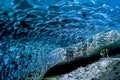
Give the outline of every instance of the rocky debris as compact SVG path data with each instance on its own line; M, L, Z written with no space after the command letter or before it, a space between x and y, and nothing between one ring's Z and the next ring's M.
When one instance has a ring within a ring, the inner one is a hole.
M60 78L57 80L119 80L120 74L120 68L119 70L120 64L120 59L118 58L104 58L102 59L101 59L98 61L94 63L89 65L86 67L81 67L69 73L64 75L58 76Z
M114 59L113 57L113 61L115 61L107 67L107 71L103 73L101 73L103 74L99 76L98 80L119 80L120 78L120 67L119 69L120 65L120 59ZM110 58L109 60L111 60Z

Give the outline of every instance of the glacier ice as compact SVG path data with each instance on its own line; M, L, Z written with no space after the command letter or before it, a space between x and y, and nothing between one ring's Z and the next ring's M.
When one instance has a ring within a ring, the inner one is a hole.
M119 45L118 39L119 35L120 27L120 19L119 21L120 15L119 0L115 0L117 1L117 3L112 0L108 1L109 0L60 0L60 2L57 1L59 0L52 0L48 2L47 0L20 0L22 1L14 0L0 0L0 54L0 59L1 57L0 63L2 66L3 71L9 76L5 77L11 79L18 77L19 79L23 74L25 78L29 72L30 73L34 75L36 74L34 72L38 73L40 78L43 76L47 69L58 63L62 61L64 61L67 47L73 47L75 50L75 56L81 56L81 51L82 45L84 42L86 46L87 44L87 51L90 55L93 51L96 51L97 47L101 47L106 46L102 44L110 45L114 44L114 43ZM0 77L2 78L6 75L2 74ZM110 42L102 42L105 41L109 41L110 39ZM110 7L112 6L119 6L117 7ZM3 66L7 65L6 68ZM0 69L1 71L1 67L0 65Z

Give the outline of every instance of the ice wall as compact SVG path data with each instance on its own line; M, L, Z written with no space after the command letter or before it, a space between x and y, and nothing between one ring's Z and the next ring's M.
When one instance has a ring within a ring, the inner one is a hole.
M4 6L4 9L8 9L13 8L13 9L17 7L18 8L26 9L27 8L31 8L31 6L34 7L46 7L50 5L52 5L63 2L66 3L72 2L79 3L79 5L83 6L81 5L84 4L91 6L99 6L105 4L106 4L113 7L118 6L120 6L120 1L118 0L49 0L51 1L47 0L19 0L21 1L15 0L0 0L0 6L3 6L1 8L3 9Z

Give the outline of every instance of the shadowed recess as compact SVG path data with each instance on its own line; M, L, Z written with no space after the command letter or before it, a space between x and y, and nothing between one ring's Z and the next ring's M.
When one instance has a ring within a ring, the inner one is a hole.
M44 76L44 77L55 76L65 74L70 72L76 69L77 69L77 68L82 66L83 67L87 66L89 64L94 63L94 62L99 60L100 59L100 55L97 53L94 54L86 57L80 57L76 58L73 60L69 62L66 62L58 64L49 69ZM112 56L113 56L120 53L120 47L116 47L116 48L109 49L109 55Z

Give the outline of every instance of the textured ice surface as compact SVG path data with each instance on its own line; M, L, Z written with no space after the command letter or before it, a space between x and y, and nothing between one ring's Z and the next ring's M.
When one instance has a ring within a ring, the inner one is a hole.
M113 58L109 59L102 59L97 62L94 63L89 65L86 67L81 67L67 74L59 76L58 80L111 80L118 79L117 75L114 74L118 71L119 73L119 65L116 64L119 64L120 60L119 58L117 59L118 58L114 59L116 58L111 59ZM118 72L118 77L120 75Z
M0 78L4 80L7 79L21 79L19 78L25 79L29 77L30 78L34 78L41 79L46 71L51 67L58 63L64 61L66 52L66 47L72 47L75 49L74 52L75 56L81 56L82 51L80 49L84 48L88 54L92 54L97 48L115 44L120 45L119 40L120 22L119 17L120 19L120 10L119 6L117 7L110 7L114 4L115 5L119 3L119 0L116 4L111 2L112 3L106 1L96 0L61 0L61 1L57 3L56 0L49 1L45 0L37 1L39 0L0 0L0 55Z

